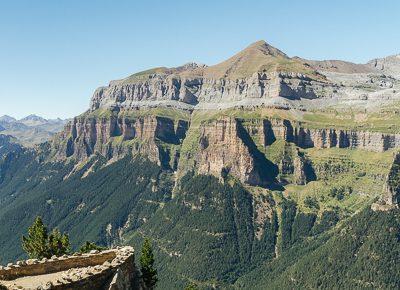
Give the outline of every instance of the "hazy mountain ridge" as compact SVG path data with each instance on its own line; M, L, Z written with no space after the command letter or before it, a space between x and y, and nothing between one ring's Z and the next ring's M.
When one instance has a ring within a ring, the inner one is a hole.
M60 132L68 121L69 120L55 119L46 119L36 115L30 115L18 120L14 118L6 115L0 117L0 134L10 135L16 138L18 142L26 146L30 146L44 142L48 140L56 133Z

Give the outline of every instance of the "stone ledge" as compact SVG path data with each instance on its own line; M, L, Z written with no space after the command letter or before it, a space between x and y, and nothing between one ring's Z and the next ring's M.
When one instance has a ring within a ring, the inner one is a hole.
M134 264L134 251L132 247L124 247L113 249L100 252L94 251L88 254L82 254L76 253L75 255L59 257L53 257L50 259L18 261L16 264L12 264L0 269L0 289L41 289L132 289L136 272Z

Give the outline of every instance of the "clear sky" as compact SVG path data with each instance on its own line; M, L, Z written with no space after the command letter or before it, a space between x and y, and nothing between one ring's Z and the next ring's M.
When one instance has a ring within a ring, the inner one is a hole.
M91 95L96 87L107 84L111 80L125 77L135 72L157 66L176 66L192 61L208 64L218 63L255 41L263 39L291 56L299 56L312 59L341 59L356 62L365 62L370 59L400 53L400 1L336 0L278 1L192 0L140 0L122 1L82 0L0 0L0 115L8 114L19 118L32 113L48 117L71 117L87 110Z

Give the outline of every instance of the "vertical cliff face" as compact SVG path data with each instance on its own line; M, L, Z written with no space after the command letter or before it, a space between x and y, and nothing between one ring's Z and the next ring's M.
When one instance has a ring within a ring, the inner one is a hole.
M254 142L239 120L232 118L226 117L213 122L204 124L201 128L200 144L196 160L199 173L208 174L212 174L218 176L223 176L230 174L239 178L242 182L254 185L265 185L271 182L274 178L276 174L276 169L272 162L268 161L263 154L259 152Z
M400 134L394 134L353 130L347 129L325 128L307 128L307 125L302 123L279 119L273 119L264 121L264 130L266 138L266 142L270 142L278 138L293 143L302 148L316 148L320 149L337 147L338 148L342 148L361 149L371 151L382 152L391 149L400 147Z
M371 205L372 210L377 211L386 211L390 210L394 208L400 208L400 154L398 151L394 156L393 161L388 174L384 185L383 194L379 201Z
M81 161L89 157L94 154L99 154L109 159L130 154L134 155L141 154L162 165L161 153L161 149L158 145L159 141L166 144L179 145L185 137L186 132L188 128L188 123L183 120L174 120L164 117L148 116L133 118L115 115L110 117L78 117L69 123L53 142L57 158L62 159L70 157Z
M278 140L283 140L300 148L343 148L360 149L380 152L400 147L400 135L332 128L309 128L306 124L285 119L271 118L242 118L223 116L216 119L206 117L200 121L198 136L189 153L185 152L185 159L190 159L190 166L184 170L194 170L204 174L211 174L221 178L229 174L248 184L265 186L274 181L279 172L284 175L291 175L294 183L304 184L315 178L310 161L298 151L286 152L280 161L271 162L266 154L266 148ZM100 113L90 112L74 119L65 128L53 141L53 150L58 159L72 158L81 162L96 153L108 159L121 157L129 154L142 155L164 167L176 171L180 166L181 146L186 140L186 134L191 130L189 121L174 117L163 117L140 111L131 111Z
M398 207L399 207L400 203L400 153L397 153L394 157L394 159L387 178L387 182L386 182L384 191L385 193L383 199L384 203L391 206Z

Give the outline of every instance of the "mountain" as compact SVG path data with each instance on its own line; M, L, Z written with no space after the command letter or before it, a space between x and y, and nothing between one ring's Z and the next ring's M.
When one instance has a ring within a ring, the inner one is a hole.
M15 152L21 150L21 146L20 145L16 143L16 141L13 137L5 135L0 135L0 159L11 152Z
M19 123L26 124L24 125L30 126L34 126L46 124L48 121L45 119L39 116L32 114L19 120Z
M370 67L383 72L384 73L395 76L400 79L400 54L397 55L394 55L383 58L379 58L370 61L366 64Z
M254 43L224 62L210 66L191 63L175 68L160 67L137 73L95 90L87 111L71 120L46 143L7 154L0 162L0 255L3 263L24 257L19 240L36 215L41 215L48 225L69 233L74 249L89 240L105 246L127 244L139 249L145 236L152 239L159 276L159 289L184 289L189 282L195 282L202 289L271 289L359 287L395 289L400 287L399 270L399 203L400 157L396 153L400 146L400 120L398 114L400 80L396 76L368 66L339 61L314 61L288 56L265 42Z
M2 116L0 118L0 123L12 123L18 120L16 120L16 119L10 116L6 115Z
M48 140L56 133L60 132L63 128L67 121L67 120L56 119L52 120L47 120L41 117L34 115L30 115L26 117L19 120L9 116L5 115L5 116L0 117L0 130L1 134L10 135L14 137L22 144L26 146L32 146L36 144L44 142Z

